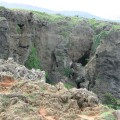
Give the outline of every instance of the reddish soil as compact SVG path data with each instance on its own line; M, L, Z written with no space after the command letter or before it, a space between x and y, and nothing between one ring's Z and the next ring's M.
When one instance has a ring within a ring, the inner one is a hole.
M4 94L8 94L9 92L9 88L13 86L16 82L15 80L9 77L5 77L2 81L1 83L0 81L0 88L2 88L0 91L0 93Z

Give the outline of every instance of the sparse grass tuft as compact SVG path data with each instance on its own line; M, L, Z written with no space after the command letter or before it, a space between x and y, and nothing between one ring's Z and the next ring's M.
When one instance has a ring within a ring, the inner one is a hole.
M74 88L72 87L74 86L69 83L64 83L65 88L69 89Z

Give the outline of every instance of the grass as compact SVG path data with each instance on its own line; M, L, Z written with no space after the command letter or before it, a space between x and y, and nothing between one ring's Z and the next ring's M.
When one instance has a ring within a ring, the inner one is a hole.
M65 88L70 89L74 87L74 86L69 83L64 83Z
M112 94L108 93L107 95L106 93L104 99L105 97L104 101L104 105L105 104L109 107L115 109L120 109L120 100L119 99L114 97Z
M0 6L0 11L5 10L3 9L7 9L3 6Z
M30 69L34 68L35 69L41 69L40 61L37 55L37 51L35 47L32 47L31 52L29 56L27 62L26 60L25 66Z
M67 77L71 77L70 76L72 73L72 69L68 67L66 67L65 69L64 67L63 74L64 75Z
M116 120L114 116L113 117L112 113L106 112L102 114L101 117L102 118L105 120Z
M105 30L101 31L98 35L95 35L93 39L92 52L95 53L97 48L100 44L101 40L102 39L108 35L110 31L103 31Z
M33 11L32 11L36 17L40 20L45 22L57 24L60 32L59 31L59 35L62 35L65 39L66 37L67 39L70 34L72 30L82 19L83 18L73 17L68 17L58 14L48 14L43 12Z
M115 24L112 26L113 30L120 30L120 24L118 25Z
M102 21L94 19L88 19L89 24L91 25L94 30L99 29L97 28L101 28L107 25L108 24L104 21Z

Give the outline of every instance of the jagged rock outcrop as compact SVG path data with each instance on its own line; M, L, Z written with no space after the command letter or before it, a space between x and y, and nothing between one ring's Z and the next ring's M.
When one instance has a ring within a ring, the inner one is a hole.
M7 59L7 58L9 54L9 34L8 36L9 31L9 27L7 19L4 17L0 17L0 58Z
M6 58L11 57L13 57L15 60L16 61L20 63L20 64L24 64L27 59L27 57L28 57L31 44L32 35L32 31L35 32L33 31L35 30L31 30L32 26L32 19L33 21L32 14L30 13L23 12L25 13L18 11L14 11L16 12L3 8L5 9L0 9L0 16L1 18L5 18L5 19L1 24L3 29L4 27L4 30L8 30L10 31L6 33L5 31L1 33L1 36L0 41L4 41L7 46L8 47L4 46L4 53L6 49L7 53L5 54ZM3 58L2 56L1 58Z
M96 53L96 55L94 57L87 66L86 66L90 76L91 76L91 84L94 83L93 87L91 87L91 90L95 91L100 97L103 100L106 95L111 94L113 97L120 98L120 64L120 31L118 30L113 30L109 32L107 36L105 36L101 39L101 43L98 47ZM90 74L91 73L93 74Z
M42 68L49 73L51 73L51 79L52 77L54 82L55 80L55 73L59 73L58 80L58 81L62 81L60 80L64 78L64 70L66 67L70 68L71 61L81 62L80 58L87 53L89 57L89 52L91 48L93 35L94 33L93 31L90 27L87 21L84 20L78 21L74 24L72 23L72 19L70 18L65 17L62 19L58 20L54 22L51 22L47 20L42 20L44 19L40 18L31 12L29 12L22 10L11 10L3 8L1 9L0 10L0 17L5 19L7 23L7 29L10 31L6 34L2 34L0 38L0 41L4 42L3 47L4 45L4 49L2 46L1 48L3 52L6 57L4 58L12 57L15 59L14 60L21 64L25 64L31 51L32 47L35 47L37 51L37 55L40 61ZM2 24L3 22L0 24L4 26L5 22ZM2 55L1 58L3 58Z
M86 90L88 89L78 89L74 88L69 90L65 88L63 83L59 83L55 86L51 85L39 80L40 79L34 80L16 80L18 79L12 80L11 78L7 78L7 82L5 78L1 81L0 82L0 120L17 120L15 119L22 120L59 120L57 119L64 120L75 120L84 119L85 116L88 120L89 120L90 114L96 113L94 112L97 111L96 115L91 116L96 119L101 118L98 120L102 120L101 115L105 112L111 114L115 110L110 110L100 104L97 95L96 96L93 92ZM8 80L9 82L9 87L8 84ZM8 64L7 62L6 60L6 64ZM4 81L4 85L3 87L3 83ZM22 70L19 71L22 72Z
M93 29L92 29L87 21L84 20L77 25L75 27L72 31L72 32L69 39L69 45L68 50L69 48L68 53L69 55L72 60L77 62L80 63L81 63L80 59L85 55L87 56L88 54L88 57L85 59L89 59L89 55L90 53L93 41L94 32Z
M40 80L45 82L46 81L45 78L45 72L40 70L41 69L34 70L36 69L28 70L25 66L21 65L20 65L15 62L14 62L13 58L10 58L7 60L0 59L0 81L2 81L6 79L6 78L10 78L10 76L13 80L17 79L22 80Z
M101 99L104 97L105 93L111 93L115 97L120 98L120 88L119 90L120 81L119 58L120 60L119 49L119 37L120 39L119 32L119 26L117 23L113 23L98 21L96 23L94 19L89 20L85 19L73 18L58 16L58 18L53 21L46 16L42 18L41 13L40 16L34 12L21 10L11 10L4 8L0 8L0 58L6 59L12 56L16 62L20 64L24 65L28 59L33 47L36 50L35 55L38 57L36 58L41 65L40 65L43 70L47 71L50 79L54 84L61 81L66 82L70 82L75 83L75 79L73 79L72 72L71 63L83 64L81 68L85 69L85 73L86 83L81 85L89 89L94 91L98 94ZM107 36L105 36L101 39L99 38L104 34L104 30L108 32ZM114 28L117 29L114 31L110 31ZM83 75L79 74L78 76L80 77ZM89 24L91 20L92 24ZM100 43L101 40L101 44Z

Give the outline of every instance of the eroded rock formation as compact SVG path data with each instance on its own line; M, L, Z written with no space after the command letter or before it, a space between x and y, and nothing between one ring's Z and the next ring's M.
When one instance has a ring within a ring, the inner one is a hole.
M120 63L120 56L119 52L120 50L119 39L120 39L119 24L118 23L95 21L92 18L92 24L90 24L90 20L85 19L81 19L75 18L74 21L68 17L62 17L62 19L55 20L51 22L50 20L36 16L35 12L20 10L10 10L3 7L0 11L0 58L6 59L12 57L18 63L24 65L28 59L33 48L37 49L36 50L36 55L40 63L43 70L47 71L50 79L50 82L55 83L62 81L64 82L71 83L74 85L75 81L74 77L72 76L71 65L73 63L81 64L86 73L85 79L86 77L85 83L86 84L82 83L84 87L94 91L98 94L101 99L105 96L106 93L111 93L115 98L120 98L120 69L119 71ZM108 35L103 36L105 31Z

